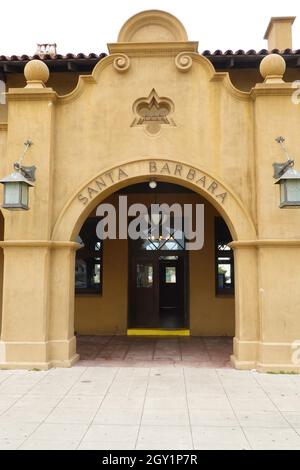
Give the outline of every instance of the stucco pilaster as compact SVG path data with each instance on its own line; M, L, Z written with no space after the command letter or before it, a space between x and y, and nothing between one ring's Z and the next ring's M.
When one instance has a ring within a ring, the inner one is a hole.
M257 295L258 290L257 273L257 251L255 246L251 245L244 246L234 241L231 245L234 249L235 269L235 328L234 349L232 359L233 364L238 368L245 369L254 368L256 363L257 355L257 348L260 334L259 323L259 309Z
M299 349L300 335L300 292L299 288L300 280L300 241L295 239L293 243L284 241L259 247L259 290L261 334L257 368L262 371L271 370L280 371L285 370L300 371L300 362L294 354L295 349Z
M245 369L254 368L260 371L287 371L300 372L299 356L300 342L300 321L299 317L300 303L300 293L299 289L300 277L299 269L300 261L300 241L296 239L261 239L230 243L235 250L236 308L236 336L234 340L234 354L231 361L238 368Z
M0 346L0 368L28 368L47 369L53 366L69 367L79 358L76 354L76 341L74 337L73 303L74 299L74 252L77 247L76 243L49 242L36 240L25 240L21 241L5 241L1 243L3 247L5 260L4 267L3 320Z
M30 139L33 143L23 162L24 165L33 165L37 166L35 186L30 190L29 211L6 212L5 240L49 240L51 232L53 191L54 140L55 122L55 109L56 93L50 88L24 89L10 89L7 95L9 124L7 134L6 158L4 171L9 174L12 170L14 162L18 160L23 150L23 145L26 140Z
M50 353L50 360L57 366L62 366L66 363L75 362L79 357L76 353L76 339L74 336L74 291L75 251L79 246L75 243L70 243L65 246L57 247L52 251L51 266L50 299L49 335Z
M27 367L46 369L49 361L47 342L48 336L48 304L49 300L48 293L50 253L49 246L22 246L14 244L3 247L4 255L3 302L2 319L2 330L1 334L2 352L0 367Z
M298 131L300 114L300 106L294 103L292 97L295 90L291 83L271 84L266 83L257 85L252 91L252 96L254 100L255 157L257 224L258 239L291 239L299 237L300 231L300 222L298 210L288 210L279 208L280 201L279 186L274 184L272 163L285 161L285 156L275 139L279 136L285 137L289 153L295 160L295 169L300 167L300 136Z
M37 166L35 187L30 190L30 211L6 212L4 241L2 244L4 252L4 287L1 341L2 347L1 367L13 368L18 367L46 369L50 366L49 340L49 294L52 244L49 242L51 233L52 220L53 150L54 122L55 112L54 107L56 95L51 88L38 88L10 89L8 93L8 119L10 123L7 133L6 172L11 172L14 162L18 160L23 148L23 144L28 138L33 144L24 161L23 165L33 165Z
M281 59L269 57L268 61L264 59L266 65L260 69L266 77L264 84L257 84L251 93L254 103L255 155L257 221L258 239L256 243L258 252L258 291L260 319L260 338L257 357L257 368L262 371L275 370L273 371L288 370L299 371L299 364L293 362L293 346L300 338L299 308L300 304L299 292L300 274L299 270L300 252L299 248L300 220L298 211L279 208L280 201L279 186L274 184L272 163L277 162L285 162L285 157L275 139L279 136L285 136L289 152L294 159L296 169L300 164L300 155L298 151L300 145L300 141L298 129L300 113L300 106L296 104L293 98L294 89L292 83L285 83L280 76L275 76L275 70L282 68L284 73L284 64Z

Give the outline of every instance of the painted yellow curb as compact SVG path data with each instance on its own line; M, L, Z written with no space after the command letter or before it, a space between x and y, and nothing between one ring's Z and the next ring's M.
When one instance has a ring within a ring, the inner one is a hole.
M190 336L190 330L180 329L172 329L174 330L168 329L128 329L127 331L127 335L130 336Z

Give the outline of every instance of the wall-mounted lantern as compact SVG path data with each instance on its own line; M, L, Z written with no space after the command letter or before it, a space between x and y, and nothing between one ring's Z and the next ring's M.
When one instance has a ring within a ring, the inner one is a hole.
M287 160L285 163L273 163L274 173L273 177L277 180L275 184L280 184L280 208L291 208L300 207L300 173L294 169L294 160L291 159L288 154L284 144L285 140L282 136L275 139L281 146L283 150Z
M2 207L9 210L29 210L29 188L35 185L33 183L35 180L35 174L36 166L26 167L21 165L22 161L32 142L28 140L25 143L25 149L19 161L14 164L14 172L2 179L0 181L4 186L4 195Z

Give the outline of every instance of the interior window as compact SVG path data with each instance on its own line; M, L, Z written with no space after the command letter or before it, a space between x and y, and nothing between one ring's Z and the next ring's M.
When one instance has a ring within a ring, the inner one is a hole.
M220 217L215 217L215 246L216 278L216 295L234 295L234 262L233 251L228 245L232 240L232 238L228 228L224 220Z
M96 234L96 226L99 220L97 217L91 217L86 220L82 227L76 242L80 243L81 247L76 253L75 278L75 291L79 294L102 294L102 269L103 247L103 241L99 240Z

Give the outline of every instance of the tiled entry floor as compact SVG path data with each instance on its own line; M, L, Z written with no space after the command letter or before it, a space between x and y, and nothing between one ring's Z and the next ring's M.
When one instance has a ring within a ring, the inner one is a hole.
M143 337L121 336L77 336L77 351L80 355L79 366L94 366L98 365L119 367L142 367L165 366L169 365L201 367L215 367L219 368L230 367L230 356L232 353L232 338L218 337Z

